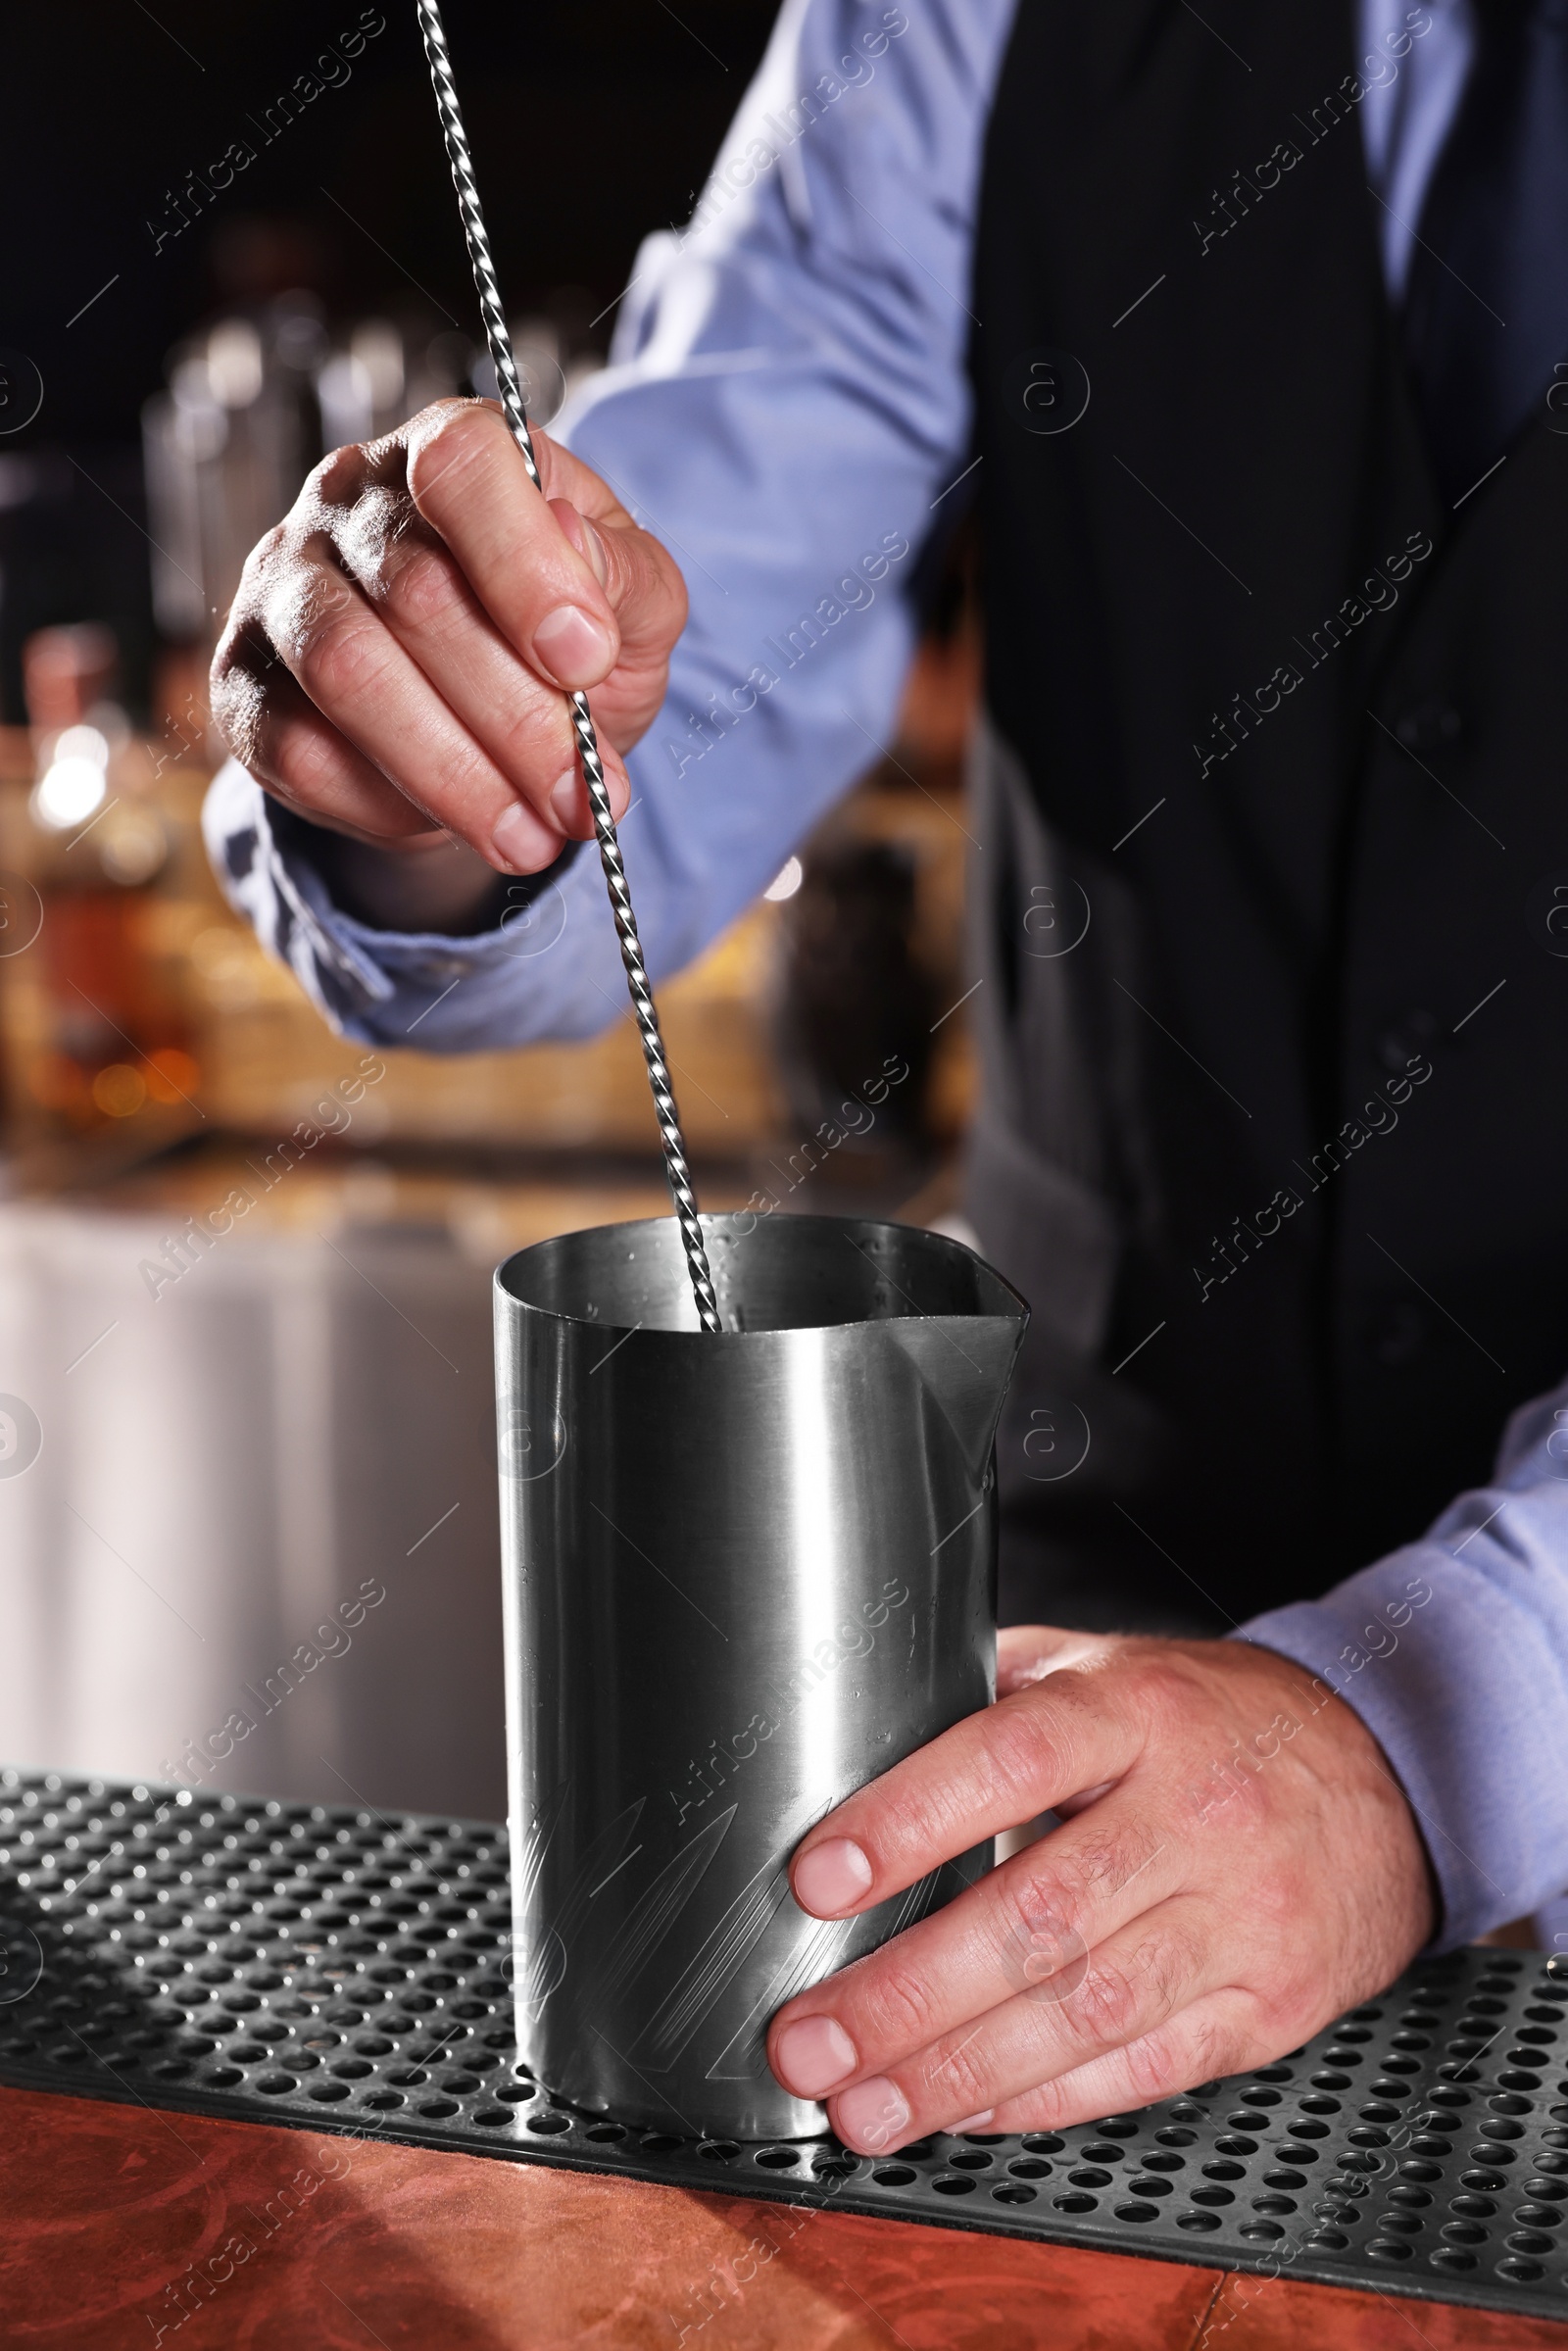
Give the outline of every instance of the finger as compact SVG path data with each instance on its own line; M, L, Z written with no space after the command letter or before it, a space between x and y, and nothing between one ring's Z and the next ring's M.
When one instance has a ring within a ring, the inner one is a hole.
M1078 1662L1106 1647L1103 1638L1053 1627L1031 1626L1003 1628L998 1637L997 1687L999 1697L1038 1682L1065 1666Z
M790 1864L792 1888L799 1906L819 1918L853 1915L910 1886L930 1871L990 1837L1031 1819L1080 1789L1121 1777L1144 1750L1149 1725L1129 1697L1136 1685L1129 1680L1117 1691L1093 1673L1067 1668L1043 1689L1028 1689L956 1725L847 1800L806 1837Z
M1197 2000L1223 1985L1228 1957L1214 1948L1207 1905L1181 1895L1157 1907L1096 1949L1078 1981L1068 1988L1051 1983L1008 2000L936 2039L907 2061L858 2080L832 2095L828 2111L845 2144L870 2154L960 2120L997 2112L1005 2102L1151 2033Z
M1279 2036L1263 2031L1259 2005L1252 1994L1233 1984L1205 1994L1151 2032L995 2107L977 2127L1002 2132L1054 2130L1139 2108L1208 2082L1250 2070L1275 2054Z
M668 552L609 498L598 478L571 461L578 501L554 494L556 481L569 456L540 436L537 444L551 510L568 540L594 570L614 612L620 639L619 669L629 676L662 675L670 648L686 623L687 600L683 578Z
M605 539L596 525L579 512L568 498L551 497L546 500L550 511L576 552L588 562L601 587L606 586L609 578L610 558Z
M558 824L569 838L586 841L594 838L596 830L581 759L575 756L572 764L552 789L551 821ZM617 823L626 814L631 803L630 780L619 755L596 726L596 738L612 816Z
M1082 1811L1097 1803L1116 1786L1116 1782L1104 1782L1068 1797L1060 1799L1054 1809L1059 1819L1065 1821L1073 1819Z
M430 820L317 710L293 678L277 664L265 682L248 669L232 663L213 684L213 715L230 751L266 789L310 820L375 846L440 837Z
M388 521L388 511L399 504L397 492L373 490L362 496L332 535L344 564L403 650L508 783L523 795L543 824L559 837L590 838L592 825L568 704L559 688L542 680L506 641L477 599L452 554L418 517ZM613 814L622 813L630 796L616 762L606 761Z
M528 474L521 455L498 410L475 402L445 402L425 412L408 429L407 479L418 512L443 539L505 641L546 680L568 689L589 688L605 679L617 662L621 642L614 610L590 562L572 545Z
M1064 2001L1084 1980L1092 1948L1166 1900L1184 1881L1186 1857L1149 1819L1147 1806L1126 1796L1102 1806L1094 1818L1052 1833L983 1879L954 1902L788 2004L773 2021L767 2043L776 2077L798 2096L819 2097L858 2072L882 2073L977 2016L1022 1993Z
M264 593L260 618L268 637L298 685L340 734L433 822L466 842L500 871L532 872L553 860L563 847L563 834L520 801L509 780L375 612L359 586L326 557L324 542L276 574Z
M606 683L605 700L613 697L612 713L629 731L611 739L626 745L635 740L662 703L667 685L670 651L686 621L686 596L679 573L655 540L628 523L603 532L567 499L552 498L549 507L573 546L590 563L614 605L620 629L620 655L613 677ZM579 786L578 808L586 838L592 825L585 787ZM564 821L571 810L570 796L564 791L557 807ZM625 807L612 799L612 812L618 820Z

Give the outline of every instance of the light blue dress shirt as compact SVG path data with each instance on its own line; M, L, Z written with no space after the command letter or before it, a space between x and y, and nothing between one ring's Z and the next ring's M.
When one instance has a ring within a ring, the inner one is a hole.
M647 239L623 302L611 367L593 380L560 429L681 562L692 604L662 710L628 761L635 802L620 831L651 970L664 976L691 960L771 879L792 850L887 743L914 639L908 587L920 550L968 495L970 406L963 362L983 134L1014 0L788 0L689 229ZM1568 1886L1568 1384L1511 1424L1493 1488L1459 1499L1424 1539L1311 1602L1269 1613L1245 1629L1339 1690L1382 1740L1421 1819L1443 1888L1446 1943L1542 1906ZM299 827L273 827L262 791L232 762L216 779L207 809L208 844L232 899L339 1028L361 1042L453 1052L592 1035L625 1011L624 983L596 856L578 855L496 932L474 939L375 933L333 907ZM1361 0L1361 133L1387 280L1400 291L1426 184L1463 83L1474 40L1468 0Z

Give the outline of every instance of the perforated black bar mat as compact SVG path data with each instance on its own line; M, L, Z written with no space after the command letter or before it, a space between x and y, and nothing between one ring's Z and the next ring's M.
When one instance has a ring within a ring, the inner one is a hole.
M1568 2318L1568 1960L1479 1950L1420 1963L1389 1992L1281 2062L1145 2110L1054 2134L935 2136L883 2161L853 2157L833 2140L756 2146L638 2129L563 2109L517 2066L510 2012L507 1847L501 1828L5 1771L0 1787L0 2082L215 2116L310 2127L932 2223Z

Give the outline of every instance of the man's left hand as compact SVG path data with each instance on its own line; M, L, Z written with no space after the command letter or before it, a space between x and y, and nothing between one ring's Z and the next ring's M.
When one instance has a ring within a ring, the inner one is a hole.
M1432 1873L1412 1812L1376 1740L1348 1706L1285 1657L1244 1642L1094 1638L1037 1626L1002 1635L997 1704L956 1727L852 1797L804 1838L790 1865L796 1902L821 1919L858 1915L980 1842L1054 1810L1063 1821L943 1909L785 2006L770 2026L772 2072L796 2095L824 2098L845 2145L874 2155L937 2130L1055 2129L1136 2107L1278 2057L1388 1984L1431 1936L1436 1909Z

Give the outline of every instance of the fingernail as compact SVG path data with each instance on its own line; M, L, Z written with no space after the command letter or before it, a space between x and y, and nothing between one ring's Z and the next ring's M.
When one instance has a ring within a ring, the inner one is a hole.
M993 2120L995 2109L988 2109L946 2127L950 2136L979 2131Z
M540 622L533 633L534 652L557 681L566 687L582 687L599 681L609 669L613 650L612 640L604 625L581 609L567 605L555 610Z
M812 2016L794 2022L779 2034L773 2071L785 2086L801 2097L820 2097L855 2071L858 2061L855 2045L837 2021L828 2016Z
M875 2152L889 2145L906 2130L910 2117L908 2104L890 2078L876 2077L850 2088L835 2103L835 2118L840 2137Z
M555 837L536 815L519 804L514 803L506 809L493 827L491 838L493 847L506 861L520 871L531 872L549 862L560 852Z
M584 795L578 770L574 765L560 777L549 793L549 803L556 821L568 836L574 833L581 822Z
M873 1873L867 1856L854 1840L841 1838L824 1841L797 1860L792 1876L794 1893L800 1908L823 1918L836 1916L859 1900L871 1886Z

